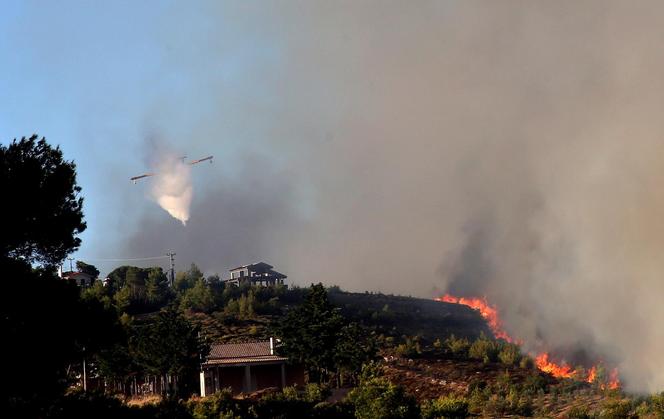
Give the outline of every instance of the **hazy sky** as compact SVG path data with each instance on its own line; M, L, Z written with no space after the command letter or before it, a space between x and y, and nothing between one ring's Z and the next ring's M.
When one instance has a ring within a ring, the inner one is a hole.
M661 2L564 1L539 2L525 1L452 1L96 2L3 2L0 19L0 140L38 133L61 147L78 165L88 224L78 256L108 270L118 263L96 262L95 258L148 257L175 250L179 266L196 261L204 271L224 273L231 266L266 259L298 284L322 281L352 290L374 290L431 297L448 290L463 295L484 295L499 306L509 332L525 340L527 349L550 348L570 357L580 349L618 364L628 389L653 391L664 389L663 315L664 181L664 49L664 7ZM166 213L149 196L150 179L133 186L128 179L170 155L211 156L217 161L192 168L193 198L186 227Z
M263 148L267 142L278 148L278 139L269 135L270 107L278 105L270 84L270 76L281 63L280 41L265 35L260 21L242 20L216 6L217 2L199 2L195 9L185 2L151 1L77 2L3 2L0 24L0 139L4 144L12 139L36 133L61 146L67 158L75 160L85 200L85 211L88 228L82 236L83 244L79 256L93 258L160 255L169 248L161 243L139 255L124 251L122 246L130 233L140 225L141 216L164 217L157 205L148 199L145 185L133 185L127 180L130 176L145 172L150 161L154 141L172 144L172 148L193 158L214 154L218 162L194 174L197 190L203 190L222 173L230 171L238 149ZM223 108L264 106L266 115L247 115L241 122ZM213 117L219 129L200 138L200 126Z

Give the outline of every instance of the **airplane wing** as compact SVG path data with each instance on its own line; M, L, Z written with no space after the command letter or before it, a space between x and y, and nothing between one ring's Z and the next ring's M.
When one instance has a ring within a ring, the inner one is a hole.
M209 156L196 160L192 161L187 164L192 165L205 161L209 161L212 162L213 156Z
M138 176L132 177L129 179L135 183L136 183L136 181L147 177L154 176L154 173L146 173Z
M138 176L131 177L130 180L134 182L134 184L136 184L138 180L148 177L154 176L156 174L151 172L150 173L146 173ZM189 165L193 165L204 161L208 161L212 163L213 156L208 156L203 158L189 162L188 163ZM180 158L183 159L183 163L186 156Z

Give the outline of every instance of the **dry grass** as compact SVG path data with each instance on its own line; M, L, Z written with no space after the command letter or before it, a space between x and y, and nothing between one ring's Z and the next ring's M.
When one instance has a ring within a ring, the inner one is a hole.
M160 395L156 395L152 394L152 395L137 396L129 398L125 403L129 406L137 406L139 407L147 405L155 405L161 402L162 398Z
M534 395L532 400L534 409L534 417L559 418L566 418L573 407L584 407L593 412L598 412L609 399L621 398L620 394L614 391L604 391L582 384L575 390L564 391L564 382L532 369L527 369L495 363L485 364L479 361L446 359L414 359L390 358L384 364L384 374L391 381L404 387L408 393L417 398L420 402L451 394L468 397L471 382L479 380L489 383L495 383L507 370L513 384L523 383L528 375L539 374L544 377L549 386L549 393Z

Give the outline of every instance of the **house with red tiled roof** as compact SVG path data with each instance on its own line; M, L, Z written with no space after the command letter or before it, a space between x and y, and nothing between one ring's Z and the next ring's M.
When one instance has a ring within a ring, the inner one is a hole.
M288 386L304 384L304 369L300 366L289 363L287 357L277 355L275 351L275 339L271 338L265 341L223 344L214 344L206 362L201 366L200 379L200 390L202 398L225 388L231 388L234 394L243 392L247 393L272 387L281 388Z

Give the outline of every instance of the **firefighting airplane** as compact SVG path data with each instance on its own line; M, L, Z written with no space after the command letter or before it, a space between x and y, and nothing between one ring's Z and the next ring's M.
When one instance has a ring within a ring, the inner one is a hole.
M138 180L148 177L154 176L157 173L149 172L151 173L147 173L137 176L131 177L130 180L135 184L136 184ZM189 162L186 164L193 165L206 161L210 161L208 162L212 163L213 156L209 156ZM186 156L181 158L183 162L183 164L186 157Z

